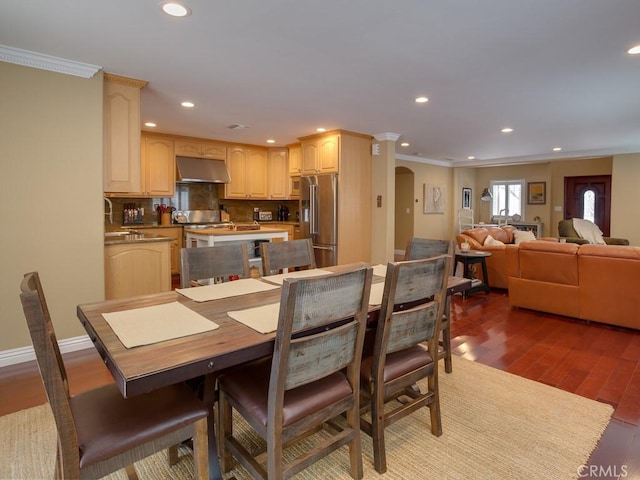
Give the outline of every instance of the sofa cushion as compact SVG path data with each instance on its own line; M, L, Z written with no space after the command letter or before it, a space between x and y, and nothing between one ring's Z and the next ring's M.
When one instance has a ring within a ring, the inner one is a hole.
M577 254L579 245L571 243L559 243L543 241L534 241L519 244L519 266L521 278L558 284L573 285L577 286L579 279Z
M487 235L483 245L486 246L501 246L505 245L505 243L499 240L495 239L490 235Z
M517 246L518 245L523 242L536 240L536 238L532 231L525 231L517 230L513 232L514 234L514 242Z

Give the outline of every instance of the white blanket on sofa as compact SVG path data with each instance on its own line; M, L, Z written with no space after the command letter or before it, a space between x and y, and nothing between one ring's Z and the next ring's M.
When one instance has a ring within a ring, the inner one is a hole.
M590 221L585 219L573 218L573 226L578 235L592 244L605 244L602 232L597 225Z

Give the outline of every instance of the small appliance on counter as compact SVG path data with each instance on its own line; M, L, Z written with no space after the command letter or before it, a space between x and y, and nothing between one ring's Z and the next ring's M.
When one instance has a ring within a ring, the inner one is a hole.
M272 212L268 211L262 212L264 211L259 211L259 221L272 221L273 219L273 217Z
M123 209L123 225L130 225L143 224L144 208L137 204L133 203L125 203Z

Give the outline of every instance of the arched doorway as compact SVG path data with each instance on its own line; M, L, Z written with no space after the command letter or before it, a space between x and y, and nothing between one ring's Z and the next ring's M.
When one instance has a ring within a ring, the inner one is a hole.
M409 240L414 236L414 212L415 208L414 195L414 172L405 167L395 167L395 211L394 215L395 221L395 225L394 248L396 256L403 253Z

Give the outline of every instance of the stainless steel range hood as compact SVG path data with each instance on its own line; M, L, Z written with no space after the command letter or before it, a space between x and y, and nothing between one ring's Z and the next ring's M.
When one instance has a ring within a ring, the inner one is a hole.
M196 182L211 183L230 183L230 178L224 160L220 160L199 158L176 156L177 176L177 182L188 183Z

